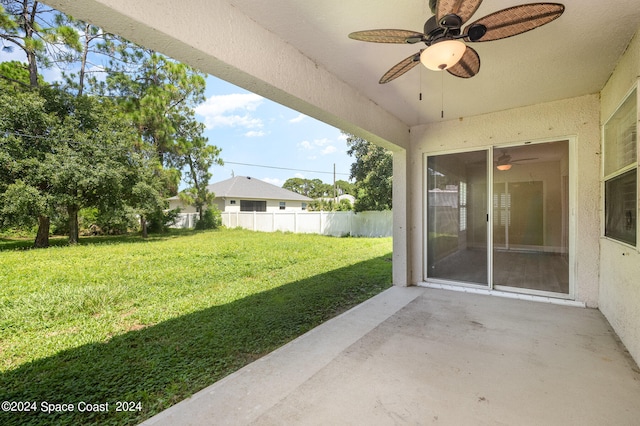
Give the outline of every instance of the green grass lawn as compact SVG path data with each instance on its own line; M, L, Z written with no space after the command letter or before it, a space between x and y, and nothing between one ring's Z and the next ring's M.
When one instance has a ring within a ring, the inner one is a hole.
M334 238L316 235L256 233L242 230L221 230L205 232L178 232L145 240L134 236L114 238L86 238L77 247L56 246L43 250L23 250L30 242L0 239L0 401L33 402L27 408L36 409L35 413L0 412L0 424L136 424L218 380L334 316L391 286L391 238ZM109 404L109 413L78 412L79 403ZM70 408L46 404L73 404L74 412L44 414L41 409L64 410ZM141 402L130 406L132 412L116 412L117 401Z

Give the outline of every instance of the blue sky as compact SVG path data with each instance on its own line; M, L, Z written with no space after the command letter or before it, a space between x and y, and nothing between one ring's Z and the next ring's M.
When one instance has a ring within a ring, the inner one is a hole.
M208 76L205 96L207 100L196 108L196 118L206 125L205 135L211 144L221 148L221 157L227 164L213 167L211 184L233 176L250 176L280 186L289 178L298 177L310 179L319 179L327 183L333 183L333 169L335 163L337 180L348 180L350 168L353 158L347 155L346 140L338 129L214 77ZM0 49L0 62L15 60L26 62L26 58L17 47L11 52ZM61 71L55 68L39 70L47 82L60 81ZM230 163L251 164L270 167L250 166Z
M318 178L330 184L333 180L333 166L336 165L336 179L348 180L349 171L353 158L347 155L346 140L338 129L214 77L207 78L206 102L196 107L196 115L207 127L205 134L210 143L222 148L221 157L228 164L214 167L212 182L228 179L232 174L253 177L281 186L288 178L297 177L312 179ZM233 164L228 163L243 163L294 169L288 170ZM313 173L317 171L326 173Z

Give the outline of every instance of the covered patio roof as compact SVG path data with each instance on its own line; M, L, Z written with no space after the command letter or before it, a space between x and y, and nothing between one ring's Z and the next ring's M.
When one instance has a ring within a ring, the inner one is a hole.
M425 46L369 43L349 39L350 32L379 28L397 28L420 32L431 13L428 0L407 0L399 7L397 3L361 0L309 2L293 0L252 1L248 0L81 0L45 0L49 4L69 14L189 64L201 70L393 151L393 212L394 232L393 282L397 285L413 285L423 280L422 251L422 154L447 149L466 149L526 141L565 138L572 135L580 139L577 155L580 170L577 225L583 229L576 247L595 247L599 220L590 216L598 202L598 159L592 152L599 150L599 96L640 25L640 11L635 0L565 2L566 9L561 17L542 27L514 37L483 43L472 43L482 59L480 73L466 80L419 66L387 84L378 84L381 75L395 64ZM596 306L597 253L578 254L582 266L576 278L587 284L575 294L590 306ZM468 22L521 3L511 0L485 0Z
M516 424L520 425L613 424L635 424L640 416L640 372L600 312L589 309L433 289L394 287L290 343L143 423L150 426L181 424L200 425L212 424L318 424Z
M602 238L601 126L638 80L640 11L637 0L564 2L567 9L560 18L536 30L507 39L473 44L482 59L479 74L466 80L419 66L383 86L377 80L392 66L422 47L368 43L348 39L349 32L390 27L420 32L430 13L427 0L395 2L360 0L297 1L207 0L46 0L52 6L303 113L394 151L393 282L399 286L418 284L425 278L424 157L441 151L481 149L541 141L569 140L575 149L571 155L572 239L575 300L602 309L635 358L639 357L638 251ZM249 366L152 419L146 424L209 423L213 417L222 423L379 423L409 422L539 424L635 424L639 418L640 382L638 370L599 311L419 288L397 287ZM495 11L523 3L511 0L485 0L469 22Z
M46 0L50 5L182 61L211 74L340 128L360 135L378 143L406 148L410 127L444 120L455 119L596 93L602 89L640 23L640 11L635 0L565 2L566 10L560 18L538 29L508 39L472 44L481 57L481 71L473 78L463 79L417 67L392 82L382 85L377 82L390 67L424 47L423 43L412 45L365 43L348 38L349 33L365 29L396 28L422 32L425 21L432 15L427 0L409 0L399 3L361 0L309 2L293 0L273 0L266 2L247 0L130 1L126 0ZM524 3L511 0L485 0L468 23L501 9Z

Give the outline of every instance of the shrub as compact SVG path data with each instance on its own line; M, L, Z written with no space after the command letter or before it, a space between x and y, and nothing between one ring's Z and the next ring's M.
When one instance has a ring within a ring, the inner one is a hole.
M101 211L98 212L95 223L89 225L92 234L94 234L97 226L102 233L110 235L119 235L124 234L137 227L139 221L134 211L129 207L124 206L123 208Z
M164 210L159 210L155 212L147 217L147 228L148 232L154 233L158 233L167 232L170 226L175 224L180 212L180 208L175 208L177 209L162 211Z
M198 220L195 225L195 229L199 230L210 229L216 229L220 227L222 223L222 219L220 211L215 206L211 206L204 211L202 220Z

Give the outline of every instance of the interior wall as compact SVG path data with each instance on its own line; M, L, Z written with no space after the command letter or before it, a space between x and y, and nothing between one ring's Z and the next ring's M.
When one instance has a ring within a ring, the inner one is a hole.
M557 141L575 138L575 153L571 168L571 177L576 183L574 198L576 205L572 212L575 223L575 284L574 293L575 299L591 307L598 306L599 218L600 123L599 116L599 96L595 94L580 97L493 113L479 116L462 118L413 127L411 133L413 178L410 183L411 198L416 205L424 205L424 187L423 160L424 154L436 154L459 150L468 150L529 141ZM413 266L422 268L424 253L423 209L415 208L411 218L413 241L411 249ZM423 280L424 271L413 275Z
M542 182L544 191L544 207L543 216L544 224L542 237L544 242L544 246L554 252L561 253L564 249L562 241L562 214L563 210L561 188L559 184L561 181L561 169L558 162L542 162L538 163L520 163L507 172L502 172L494 173L494 184L536 182ZM517 221L518 217L512 217L512 221Z
M638 250L602 237L600 244L600 309L607 318L614 329L636 361L640 363L640 278L640 254ZM617 66L614 72L602 91L601 114L602 125L611 116L640 76L640 31L638 31Z

